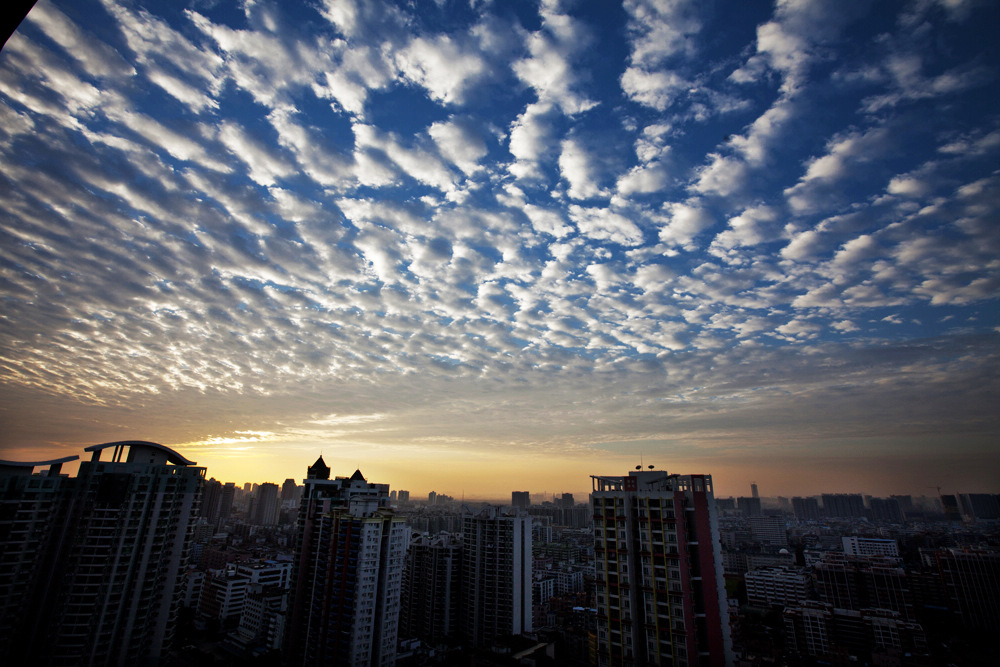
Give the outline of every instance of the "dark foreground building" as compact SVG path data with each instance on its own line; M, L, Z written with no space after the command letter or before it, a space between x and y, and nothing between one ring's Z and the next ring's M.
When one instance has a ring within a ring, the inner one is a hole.
M86 447L92 458L81 463L77 477L61 476L61 465L80 457L34 462L0 461L0 654L5 665L160 665L173 637L181 591L181 577L202 492L205 470L171 449L151 442L125 441ZM35 475L34 468L47 466L47 470Z
M291 616L285 660L287 664L314 667L329 665L357 667L390 667L396 663L397 637L403 571L410 532L403 519L388 506L389 488L387 484L369 483L358 470L350 477L330 478L330 470L321 457L309 469L300 506L293 570Z

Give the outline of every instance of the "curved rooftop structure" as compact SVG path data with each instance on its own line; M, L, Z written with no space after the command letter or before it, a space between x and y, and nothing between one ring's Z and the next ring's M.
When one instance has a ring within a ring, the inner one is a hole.
M195 465L195 462L187 459L174 450L160 444L147 441L127 440L88 446L85 451L94 453L91 461L99 461L102 451L109 448L114 448L111 462L120 462L125 449L128 448L127 462L171 463L180 466L186 466Z
M20 461L0 460L0 474L13 475L32 475L35 467L49 466L49 475L55 475L59 474L62 464L80 459L78 455L73 455L61 458L43 461Z

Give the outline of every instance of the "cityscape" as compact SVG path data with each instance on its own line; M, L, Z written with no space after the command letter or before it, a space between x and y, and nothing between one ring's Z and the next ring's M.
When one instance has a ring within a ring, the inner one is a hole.
M1000 604L1000 2L960 0L15 0L0 45L0 663L5 667L756 667L960 667L995 664Z
M365 477L361 470L334 471L322 456L304 466L304 479L257 483L222 482L171 448L147 441L119 441L85 447L76 477L61 470L80 456L44 461L0 461L0 648L8 665L437 665L500 666L803 665L855 664L912 666L987 664L994 652L991 632L1000 626L1000 494L968 493L880 497L842 492L792 498L763 496L754 481L744 497L716 497L711 473L677 474L651 464L614 474L593 474L588 499L568 493L537 503L528 491L512 490L509 504L469 503L432 491L424 498Z

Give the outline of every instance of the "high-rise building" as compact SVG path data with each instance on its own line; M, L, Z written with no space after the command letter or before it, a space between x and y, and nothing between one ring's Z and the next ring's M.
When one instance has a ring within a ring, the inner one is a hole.
M958 494L958 498L962 513L966 517L971 520L992 520L1000 518L1000 495L993 494L971 493Z
M205 483L201 505L201 515L211 527L218 528L229 519L235 495L235 484L231 482L224 484L212 478Z
M867 517L868 513L864 505L864 497L860 494L822 494L823 512L826 517L835 518L862 518Z
M985 632L993 631L1000 626L1000 552L993 550L951 548L934 551L932 555L936 561L950 606L966 627Z
M182 577L195 520L198 515L205 471L173 450L151 442L123 441L86 447L92 460L82 462L76 478L56 477L61 461L22 465L0 465L0 478L14 473L4 486L15 495L3 498L33 503L42 496L44 527L36 522L37 533L22 531L16 520L0 545L0 567L36 548L37 563L25 572L27 603L21 621L0 629L20 633L0 639L11 651L4 655L5 664L90 665L154 664L163 658L171 642L185 586ZM33 466L50 464L49 475L33 476ZM106 449L113 449L110 459L100 460ZM7 607L3 607L4 621L9 620Z
M403 582L402 603L399 634L401 638L416 638L434 646L453 640L459 633L459 612L461 583L462 543L458 536L445 532L432 537L427 535L415 535L410 542Z
M280 502L283 504L293 502L296 498L298 490L298 486L293 478L287 478L281 486L281 493Z
M530 496L530 492L526 491L512 491L512 506L518 508L527 508L531 506Z
M293 572L291 615L289 625L289 648L291 665L311 665L390 666L395 664L402 576L410 533L404 519L395 515L388 505L388 485L367 482L359 470L350 477L330 478L330 470L321 457L309 469L300 505Z
M756 497L739 497L737 500L737 506L744 516L758 516L762 515L762 507L760 498Z
M852 609L858 611L869 608L888 609L900 614L906 619L914 619L913 598L906 573L895 558L883 556L851 556L828 551L813 567L815 589L819 599L841 609Z
M235 499L236 493L236 487L234 482L228 482L223 485L219 511L218 523L221 527L229 519Z
M32 652L44 640L45 618L52 610L53 600L60 588L54 576L68 546L63 538L71 528L68 524L74 480L60 474L62 464L80 459L75 455L59 459L33 462L0 461L0 653L10 665L26 664ZM47 466L47 471L34 475L34 469Z
M462 629L465 642L476 647L488 647L499 637L530 632L532 628L532 519L528 515L503 513L499 507L488 507L476 514L463 515L462 541L463 547L462 585Z
M397 498L400 504L404 504L408 503L410 498L410 494L408 490L399 490Z
M598 613L597 657L600 667L615 665L725 665L733 662L718 521L710 475L675 475L663 471L639 470L622 477L592 476L596 571L596 602Z
M759 491L756 482L752 482L751 485L751 494L752 498L759 499Z
M814 497L794 497L791 499L794 516L801 521L818 521L821 517L821 513L818 500Z
M216 526L218 522L219 511L221 507L222 493L222 483L214 478L205 481L200 508L200 513L210 525Z
M871 497L869 501L872 519L878 522L891 523L903 523L904 515L901 506L898 500L894 498L883 498Z
M274 525L278 523L280 507L279 494L279 487L273 483L262 483L257 490L251 519L251 523L258 525Z

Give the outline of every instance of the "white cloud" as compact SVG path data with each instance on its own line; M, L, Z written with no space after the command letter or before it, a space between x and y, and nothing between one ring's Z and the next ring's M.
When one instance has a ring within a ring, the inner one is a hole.
M313 132L294 121L294 110L281 108L271 112L268 117L277 134L278 143L290 151L298 159L299 171L321 185L341 189L345 188L354 183L354 168L353 161L325 142Z
M651 72L633 66L626 69L621 78L621 86L626 95L634 101L653 108L659 111L664 111L672 105L677 97L691 89L691 83L674 72L662 71Z
M25 19L38 26L47 36L80 64L90 77L129 77L135 75L135 69L126 63L121 56L102 42L87 34L76 25L61 11L48 2L33 7Z
M666 224L659 230L659 238L662 242L672 245L677 245L690 250L694 248L693 241L699 234L713 225L715 220L705 209L697 205L673 202L665 205L664 210L667 220Z
M572 232L572 228L566 224L561 214L556 210L545 208L529 204L524 206L524 211L530 220L534 228L537 232L551 235L557 238L562 238Z
M909 197L922 197L929 191L929 187L927 183L917 178L902 176L892 178L886 190L891 194Z
M587 48L591 40L588 32L580 22L566 15L558 13L553 6L543 5L540 11L542 18L542 30L529 34L527 41L529 56L513 63L512 68L516 75L536 92L539 102L554 105L567 114L577 114L594 107L596 103L577 91L579 77L573 67L573 58Z
M462 47L447 36L440 36L432 40L419 37L413 40L396 54L395 61L399 69L407 78L427 89L432 99L448 104L459 104L463 102L466 89L475 84L476 80L484 74L486 66L482 58L475 50Z
M458 188L456 174L435 155L417 145L405 146L395 134L379 132L377 128L371 125L358 123L354 125L356 141L356 160L360 166L365 157L372 158L371 149L376 149L384 154L399 169L417 181L436 188L445 193L452 193Z
M511 174L520 179L540 178L542 174L539 163L542 159L555 144L553 121L555 116L553 107L546 103L536 103L528 105L524 112L512 124L509 137L509 151L515 158L515 162L510 165L509 170Z
M689 54L693 52L693 37L700 32L702 25L698 15L699 3L688 0L625 0L623 6L628 14L629 28L633 36L631 47L630 62L640 66L658 65L668 58L681 54Z
M626 174L619 178L616 187L617 191L620 195L627 196L633 194L647 194L661 191L666 187L669 181L669 174L665 166L661 163L653 163L635 167Z
M824 196L833 193L832 186L849 175L856 178L861 174L860 166L866 163L880 160L890 145L892 136L886 127L875 127L863 132L853 131L833 139L827 145L827 154L809 160L806 172L800 179L798 184L784 191L790 207L795 211L806 212L818 207Z
M574 199L588 199L603 195L598 183L594 159L579 142L573 139L567 139L562 142L559 164L563 178L567 180L570 186L567 194Z
M569 206L569 215L581 233L598 240L607 240L620 245L633 246L640 244L643 239L641 230L636 224L624 216L605 208L593 208L574 205Z
M234 124L228 122L222 124L219 133L219 138L234 156L246 163L249 168L249 176L260 185L269 186L274 185L278 179L285 178L293 174L294 170L291 164L282 156L270 147L250 137L240 128Z
M813 257L816 250L819 246L820 234L817 230L807 230L793 236L789 242L781 251L781 256L787 259L798 261L805 261Z
M199 113L207 109L218 109L218 103L200 90L169 74L155 67L150 67L146 74L148 79L179 101L191 108L194 112Z
M748 176L748 169L745 163L737 159L713 153L708 155L709 163L696 171L696 181L689 187L696 192L707 195L711 194L726 197L738 192L745 186Z
M729 228L719 233L712 242L713 248L728 249L744 246L753 246L771 239L770 233L764 230L776 221L777 213L773 208L766 206L757 206L746 209L739 215L728 220Z
M487 148L483 139L466 124L452 118L447 121L434 123L428 130L428 134L434 139L442 156L454 164L468 176L481 169L479 162L487 153Z

